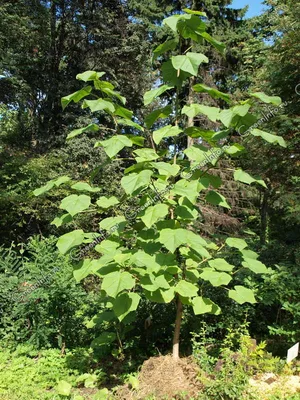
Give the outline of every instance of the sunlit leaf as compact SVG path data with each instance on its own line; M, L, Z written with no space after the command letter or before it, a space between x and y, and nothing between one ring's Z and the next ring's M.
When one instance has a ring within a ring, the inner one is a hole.
M125 147L132 147L133 144L131 140L124 135L116 135L112 137L111 138L104 141L97 142L94 147L102 146L107 155L111 158L112 158L117 154Z
M198 70L201 63L208 63L208 58L204 55L199 53L195 53L189 52L184 55L172 56L171 60L173 67L177 70L182 70L191 74L192 75L197 76L198 74Z
M127 272L124 272L116 271L104 276L102 283L101 289L105 291L106 292L108 296L115 298L118 294L124 290L128 290L132 289L135 285L135 280L131 274Z
M229 297L237 302L237 303L242 304L246 303L247 302L253 304L257 303L256 302L253 291L250 289L246 288L242 286L235 286L234 289L229 291Z
M141 219L145 225L149 228L154 224L160 219L164 218L168 213L168 206L165 204L156 204L158 205L151 206L146 209L141 217Z
M59 237L58 241L57 242L57 246L60 252L60 253L65 254L72 248L78 246L82 244L84 240L84 234L83 230L74 230Z
M79 182L71 186L72 189L79 191L85 191L95 193L100 191L101 189L99 188L90 186L87 182Z
M278 106L282 103L282 101L280 97L276 96L269 96L262 92L257 92L253 93L250 93L250 96L254 97L258 99L267 104L272 104Z
M92 90L92 87L90 86L86 86L80 90L73 93L67 96L62 97L61 102L63 110L64 109L67 107L70 102L78 103L79 101L90 94Z
M164 138L178 136L182 131L182 129L177 126L174 126L168 125L164 127L157 130L153 132L153 139L156 144L159 144Z
M105 73L105 72L87 71L84 72L76 75L76 79L81 80L85 82L90 81L94 81L99 79L106 74Z
M232 278L230 275L224 272L217 272L211 269L206 268L208 269L204 269L200 276L203 280L209 281L212 285L216 287L224 285L228 285Z
M121 180L121 185L127 194L132 194L136 191L141 188L149 185L152 173L152 171L148 170L143 170L142 172L138 173L133 173L128 176L124 176Z
M252 129L250 132L253 136L260 137L266 141L273 144L278 144L282 147L286 148L287 146L286 142L285 141L281 136L277 136L266 132L259 129Z
M216 315L220 315L221 311L220 307L218 306L213 302L209 299L204 297L196 297L192 300L193 308L195 315L200 315L208 313Z
M84 100L82 106L83 110L84 108L88 108L92 111L90 112L104 111L102 110L112 113L115 111L115 108L112 102L100 98L96 100Z
M118 204L119 204L119 200L114 196L109 197L103 196L101 196L96 203L98 206L104 209L106 209Z
M197 84L193 86L193 90L198 93L207 93L213 98L219 99L219 98L227 102L228 103L230 103L230 95L227 94L219 91L219 90L211 88L204 84Z
M154 101L155 99L168 90L173 88L173 86L165 85L160 86L162 87L148 91L144 94L144 104L145 106L148 105Z
M184 106L182 110L182 113L187 115L188 117L193 118L197 115L199 114L203 114L207 116L211 121L216 122L219 117L220 109L216 107L212 107L199 104L192 104L188 106Z
M91 199L89 196L85 195L75 195L75 194L67 197L63 199L59 207L60 208L65 210L73 217L77 214L89 208L89 207L91 203Z

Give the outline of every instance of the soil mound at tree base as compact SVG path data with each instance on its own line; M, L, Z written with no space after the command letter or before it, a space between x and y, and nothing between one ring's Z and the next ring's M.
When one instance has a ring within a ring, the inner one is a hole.
M199 370L191 358L182 358L175 361L172 356L168 355L167 356L153 357L146 361L144 363L139 374L139 388L135 392L131 391L130 394L127 386L127 394L124 386L118 393L118 399L124 399L141 400L154 395L156 399L189 399L193 397L196 397L203 387L197 377Z

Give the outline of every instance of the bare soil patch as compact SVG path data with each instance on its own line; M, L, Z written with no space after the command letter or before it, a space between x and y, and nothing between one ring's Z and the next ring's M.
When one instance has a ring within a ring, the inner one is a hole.
M139 374L139 389L135 391L130 390L128 385L120 388L117 393L117 398L121 400L141 400L154 395L158 399L189 399L196 396L202 390L203 386L197 378L199 369L191 358L182 358L175 361L172 356L168 355L167 356L153 357L146 361L144 363Z

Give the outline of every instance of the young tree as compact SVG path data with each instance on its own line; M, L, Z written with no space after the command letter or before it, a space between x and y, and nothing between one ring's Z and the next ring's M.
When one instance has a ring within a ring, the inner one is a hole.
M233 105L229 95L198 82L198 71L201 64L210 62L206 55L187 49L181 55L182 41L189 40L198 43L208 42L222 53L225 47L206 32L206 13L185 9L183 13L166 18L163 23L171 29L173 38L159 45L153 53L156 58L166 53L170 55L169 61L163 64L161 86L145 93L144 102L146 106L163 94L170 92L170 103L165 107L158 108L148 115L143 126L133 119L131 112L124 107L125 100L108 81L102 80L104 72L86 71L76 78L86 83L82 89L62 99L63 107L82 101L82 107L90 109L94 113L105 112L115 124L115 134L109 139L100 141L95 145L103 147L107 155L114 162L121 150L135 148L132 152L133 163L125 170L121 183L124 193L123 198L109 197L94 198L99 188L90 186L87 182L78 182L71 188L80 194L73 194L63 199L60 206L66 213L59 217L62 224L93 208L101 211L111 209L112 216L99 221L100 231L96 236L79 228L58 238L57 246L63 254L71 253L83 258L73 273L78 282L92 273L102 278L101 290L110 312L101 318L116 318L123 323L130 322L130 318L137 308L142 294L150 301L161 303L176 302L176 313L173 344L173 355L176 360L179 356L179 341L182 316L186 307L192 307L196 315L208 313L219 314L221 309L203 290L201 283L205 281L216 287L223 287L230 297L240 304L256 302L253 289L233 283L240 270L263 274L269 273L267 267L257 259L259 255L248 249L244 239L228 237L224 243L216 244L194 231L193 225L202 211L196 204L199 194L205 193L205 202L218 207L231 208L226 199L218 190L222 183L220 177L208 173L221 157L228 158L244 150L240 145L234 142L234 131L242 128L249 130L249 134L273 144L286 145L282 138L257 129L251 125L257 120L249 111L257 100L277 104L281 101L278 97L270 97L260 92L251 94L249 99ZM193 90L199 93L208 93L212 98L223 99L230 107L223 110L197 103L189 103L182 107L180 101L185 80L195 78ZM258 177L253 177L240 168L234 171L234 180L250 185L254 183L265 187L265 182ZM222 129L208 129L188 123L198 115L205 115L213 122L222 123ZM43 194L54 187L69 182L69 177L61 177L36 190L35 195ZM177 139L188 136L198 139L196 143L183 150L177 146ZM88 131L98 131L97 123L69 133L69 139ZM105 332L97 339L99 344L117 339L115 332ZM235 253L239 261L237 266L229 263L222 251L226 248L231 254ZM85 257L93 247L101 256L97 258ZM158 129L152 128L156 121L164 119L168 122ZM144 138L143 134L149 137L150 147L143 147ZM128 135L127 127L135 128L135 134ZM88 242L78 253L75 249ZM90 192L89 196L79 192ZM92 94L96 90L98 97Z

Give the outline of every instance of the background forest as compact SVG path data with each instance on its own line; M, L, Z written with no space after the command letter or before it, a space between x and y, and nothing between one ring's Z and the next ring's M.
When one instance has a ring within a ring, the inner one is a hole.
M166 95L145 106L144 93L161 85L160 62L166 62L165 55L153 56L153 48L172 38L170 31L162 21L186 8L206 12L208 21L208 33L227 47L222 55L216 47L199 44L199 50L209 58L209 64L200 64L199 74L203 84L229 95L233 102L242 102L246 93L261 92L282 98L281 106L259 102L254 105L260 129L280 136L286 141L286 147L270 144L252 136L244 137L239 129L231 133L239 147L235 155L220 162L218 173L223 181L220 190L231 207L214 207L199 197L200 216L193 225L202 237L219 241L231 236L246 240L250 248L272 272L264 275L241 276L240 281L255 292L257 303L237 304L217 287L206 288L216 303L223 306L221 315L204 314L195 316L190 306L186 308L181 330L181 356L192 357L203 373L199 378L204 388L197 398L180 392L175 399L300 399L284 390L261 397L247 393L246 381L257 372L299 374L299 365L285 366L286 350L300 340L300 189L299 160L300 48L299 36L300 4L290 0L264 0L265 10L259 17L246 18L246 9L233 9L230 0L184 1L53 0L49 1L28 0L2 1L0 7L0 347L0 399L83 399L134 398L155 399L172 397L133 396L142 379L136 373L148 357L168 354L171 349L176 307L173 302L166 304L153 303L143 295L134 317L127 323L108 319L101 295L101 279L96 275L85 275L80 281L71 254L60 254L56 246L58 237L79 226L87 232L98 232L100 220L113 216L110 210L82 213L78 224L73 220L66 225L57 216L62 199L71 193L70 187L63 186L36 197L33 191L66 174L74 181L86 182L99 188L97 195L122 197L123 191L120 182L125 170L134 165L127 149L122 150L118 159L111 160L102 147L93 147L97 141L110 139L114 127L105 112L95 115L71 102L63 111L61 98L81 89L83 84L75 76L86 71L105 71L105 78L127 99L126 108L134 112L136 124L141 124L158 105L162 114L169 103ZM252 176L260 176L267 185L246 185L233 179L232 168L241 168ZM196 94L198 102L213 107L224 106L224 98L201 92ZM101 128L66 140L70 132L96 122ZM210 119L202 114L194 123L206 131L214 129ZM181 152L198 141L195 137L188 141L178 140L175 145ZM122 131L127 135L136 135L137 127L133 124ZM181 103L192 96L189 87L185 87ZM172 150L173 142L166 140L163 145L166 152ZM152 146L146 130L138 133ZM112 329L115 333L112 339L102 336ZM235 263L235 254L229 252L230 262ZM161 120L155 122L157 130L162 126Z

